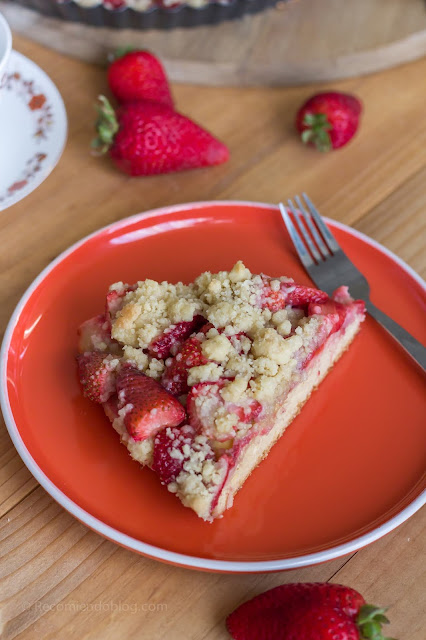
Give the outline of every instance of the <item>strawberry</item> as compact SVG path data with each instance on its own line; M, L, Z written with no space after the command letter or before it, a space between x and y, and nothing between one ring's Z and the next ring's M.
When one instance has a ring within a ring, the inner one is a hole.
M332 296L332 300L338 303L346 305L351 303L357 308L359 313L365 313L365 302L362 300L354 300L349 293L349 290L347 286L341 286L333 292Z
M153 340L148 347L148 351L151 356L160 359L164 359L169 355L172 348L177 346L188 338L193 333L199 329L206 321L201 315L195 315L192 321L185 321L177 323L171 326Z
M143 50L128 50L123 52L119 50L108 70L108 82L111 90L116 99L122 103L145 100L157 102L173 108L173 101L165 72L159 60L150 52Z
M108 9L113 10L117 10L123 8L125 8L127 4L125 0L102 0L104 6Z
M84 353L88 351L93 351L105 349L105 346L110 346L111 341L111 337L108 325L105 316L101 314L86 321L81 324L78 329L78 349L80 353Z
M347 315L347 307L344 305L330 299L324 303L311 302L308 306L308 315L310 316L315 314L320 315L325 315L332 322L332 329L330 333L334 333L340 329Z
M264 278L264 285L262 291L260 304L262 308L268 308L270 311L275 312L286 307L287 305L294 306L303 306L315 301L319 303L327 301L329 296L324 292L317 289L295 284L292 282L281 282L280 287L278 291L272 290L270 283L270 279Z
M204 442L199 443L195 439L197 434L192 426L187 424L180 427L164 429L157 434L154 439L153 462L152 468L159 476L162 483L167 485L171 482L175 481L180 472L184 469L185 462L190 458L191 452L196 451L203 451L203 459L214 459L214 451ZM185 445L190 445L191 451L185 450L184 449ZM181 455L172 455L172 448L174 452L179 451Z
M316 314L326 316L332 328L329 332L329 335L339 330L350 312L347 305L332 299L329 299L324 303L312 302L308 304L308 315L310 316ZM353 301L352 310L355 305L357 307L359 313L365 313L365 303L361 300Z
M181 452L186 440L188 444L192 443L194 431L191 426L189 428L190 432L186 438L186 432L187 426L180 428L169 428L161 430L155 437L154 442L153 461L152 468L159 476L162 483L167 485L175 480L183 468L184 458L172 457L170 454L171 449L175 448ZM178 445L174 442L178 440Z
M198 431L203 428L204 433L210 437L214 437L214 430L215 426L210 415L199 416L199 408L196 401L198 397L205 397L209 399L209 406L213 416L215 412L224 402L220 394L220 390L225 384L224 380L219 380L216 382L201 382L191 387L187 400L187 408L189 423ZM222 440L226 440L229 436L225 434Z
M262 405L256 400L253 399L248 402L246 406L242 406L236 405L232 403L227 403L227 407L230 412L235 413L238 417L240 422L244 423L248 423L252 422L257 419L260 414L262 410Z
M188 387L187 383L188 371L191 367L203 365L209 362L202 353L201 348L201 342L194 336L186 340L182 345L173 359L171 363L167 366L162 378L162 385L171 393L178 396L188 392Z
M107 416L112 423L116 418L119 418L118 409L118 399L116 394L114 394L103 404L103 408Z
M243 339L245 341L249 340L251 344L253 342L246 332L238 332L238 333L227 336L232 345L239 355L244 354L243 343ZM218 330L220 334L222 330Z
M125 294L127 292L123 292L115 290L112 290L107 293L105 304L105 315L108 321L111 322L117 312L120 308Z
M185 418L185 411L181 404L156 381L141 372L131 364L126 363L121 368L117 376L116 386L118 395L118 410L124 409L124 424L129 434L136 440L142 440L154 435L159 431L169 426L174 427L182 423Z
M342 285L335 290L332 295L332 299L338 302L343 304L347 304L352 303L353 299L350 295L348 286Z
M365 604L364 598L357 591L344 586L327 583L284 584L266 592L239 606L226 620L228 630L234 640L330 640L335 637L341 640L386 640L381 633L381 624L389 622L384 615L384 609Z
M116 115L108 100L104 96L100 96L99 118L97 124L99 136L91 145L102 154L109 150L110 157L119 169L132 176L160 174L219 164L224 162L230 157L227 147L198 125L186 117L161 104L146 101L123 104Z
M115 391L116 386L115 381L116 375L112 364L114 357L98 351L93 351L81 354L77 356L78 370L79 377L83 390L83 394L91 400L95 402L102 403L106 402Z
M292 306L302 306L307 304L311 302L322 302L328 300L328 295L324 292L320 290L313 288L307 287L300 285L294 285L291 291L287 293L286 300L286 304Z
M325 92L311 96L298 110L296 118L296 129L300 134L303 142L312 146L323 152L339 148L347 144L357 131L362 107L361 103L355 96L339 92Z
M124 297L130 291L135 291L138 285L130 285L125 284L121 289L113 289L109 291L106 297L105 310L105 317L110 329L112 321L119 310L121 309Z
M164 429L157 434L154 440L153 463L152 468L159 476L162 483L166 485L175 480L183 468L185 458L183 454L183 448L185 444L192 445L195 437L195 431L189 424L179 428L170 428ZM172 448L181 452L182 456L175 457L169 454Z

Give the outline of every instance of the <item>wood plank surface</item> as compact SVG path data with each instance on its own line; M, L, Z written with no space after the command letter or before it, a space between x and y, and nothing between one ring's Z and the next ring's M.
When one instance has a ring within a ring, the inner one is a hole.
M426 508L417 513L411 520L372 545L355 554L313 567L271 574L237 575L212 574L173 567L142 557L115 545L89 530L52 501L42 489L38 488L0 521L0 541L3 559L0 565L0 592L6 594L1 606L1 636L3 640L40 638L54 640L60 637L72 640L89 639L143 638L161 640L224 640L229 637L224 626L224 618L240 603L267 589L284 583L328 580L341 584L348 584L362 592L368 601L390 606L393 623L386 631L401 640L422 640L426 622L426 611L424 607L425 565L418 561L426 555Z
M144 638L200 638L217 626L221 638L225 637L222 618L243 600L282 582L283 574L245 576L212 574L181 569L140 557L105 540L82 525L56 505L42 489L38 488L9 514L9 522L0 522L0 542L6 533L4 548L5 556L0 577L0 590L8 596L2 606L3 636L5 640L27 629L19 638L57 638L61 633L64 638L93 637L113 640L118 637L137 637L138 630L143 628ZM327 580L347 561L346 557L308 569L285 572L286 581ZM87 603L87 610L82 613L72 604ZM130 615L124 616L126 607Z
M292 128L296 106L318 86L287 88L203 88L187 85L173 86L179 108L205 125L230 145L231 162L217 168L144 179L131 179L117 172L106 160L95 159L87 152L93 126L93 100L105 87L104 72L100 68L64 57L15 34L14 47L41 65L56 83L64 98L69 118L69 140L62 160L46 181L24 200L1 213L0 289L2 296L0 327L2 333L20 296L40 270L70 244L103 225L149 208L185 201L228 198L274 202L306 189L324 214L354 226L396 252L420 273L426 274L424 243L426 156L424 114L426 59L375 75L346 80L335 87L356 93L363 101L365 110L360 131L350 146L325 156L301 146ZM118 638L160 640L225 640L224 618L239 602L280 583L292 581L333 580L359 588L369 600L391 605L392 626L388 633L400 640L421 640L426 626L425 532L426 514L425 508L391 534L349 557L297 571L255 575L222 575L188 571L142 558L103 539L67 514L38 485L20 461L2 423L0 432L0 638L106 640Z
M426 54L426 10L423 0L305 0L280 3L274 8L257 15L217 25L175 29L168 31L155 30L145 31L108 29L73 23L46 17L22 7L11 1L1 0L0 8L16 31L66 54L92 62L104 62L107 53L122 45L144 46L161 56L172 79L179 82L194 82L210 85L291 85L333 80L373 72L416 59Z

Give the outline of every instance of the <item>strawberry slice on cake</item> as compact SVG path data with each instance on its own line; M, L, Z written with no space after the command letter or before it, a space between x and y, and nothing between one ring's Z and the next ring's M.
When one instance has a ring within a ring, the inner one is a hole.
M108 293L105 313L83 323L79 333L78 371L84 395L102 405L113 426L135 460L156 472L161 482L200 517L209 522L219 517L232 505L236 493L292 421L311 394L352 341L365 317L364 302L351 300L347 287L342 286L331 297L317 289L297 284L290 278L253 275L240 260L229 272L203 273L191 284L160 282L148 279L131 286L120 282L112 285Z

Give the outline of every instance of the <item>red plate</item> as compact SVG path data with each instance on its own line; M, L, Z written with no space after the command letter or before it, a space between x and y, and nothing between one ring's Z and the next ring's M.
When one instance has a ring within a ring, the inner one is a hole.
M133 462L100 407L82 397L75 371L76 331L82 321L102 311L107 285L120 280L131 283L146 278L190 281L202 271L228 269L241 258L253 272L290 276L307 285L310 281L298 261L276 207L236 201L182 205L132 217L97 232L65 252L40 275L21 300L9 324L2 350L2 404L9 432L26 465L47 491L77 518L110 539L146 555L185 566L226 571L263 571L290 568L319 562L348 553L380 537L405 520L425 502L425 459L426 447L424 379L421 370L372 319L368 318L355 342L316 391L286 433L240 491L231 510L213 524L204 523L161 486L155 474ZM371 240L342 225L328 221L340 244L370 281L373 301L420 340L425 340L425 289L420 279L404 263Z

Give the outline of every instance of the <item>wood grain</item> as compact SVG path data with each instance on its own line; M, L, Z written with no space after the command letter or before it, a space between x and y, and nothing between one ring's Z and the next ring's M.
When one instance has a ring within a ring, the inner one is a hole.
M231 162L217 168L145 179L130 179L114 170L106 160L95 159L87 152L93 125L93 99L106 88L103 70L52 52L15 34L14 47L42 66L56 82L64 98L69 118L69 140L62 160L48 179L24 200L0 214L2 249L0 253L0 328L3 332L15 305L35 276L61 251L85 235L110 222L153 207L193 200L234 198L275 202L306 189L323 213L350 224L388 246L421 273L425 273L424 240L426 161L424 110L426 59L372 76L347 80L335 86L361 96L365 107L360 133L346 149L324 156L301 146L293 131L294 114L299 103L318 86L273 89L263 88L203 88L187 85L173 86L178 107L205 125L231 146ZM426 621L424 617L426 582L424 574L426 509L416 515L395 531L352 557L298 571L256 575L225 575L191 572L142 558L105 540L65 513L37 484L21 462L2 424L0 428L0 549L0 636L6 639L114 640L118 638L160 640L225 640L224 618L238 603L270 587L294 580L332 580L358 587L371 601L390 605L393 624L388 633L402 640L421 640Z
M104 62L108 52L122 45L142 46L151 50L161 57L171 78L179 82L194 82L210 85L283 85L295 85L310 82L329 81L377 71L419 58L426 54L426 14L424 0L346 0L300 0L278 6L255 16L248 16L241 20L193 29L177 29L167 32L106 29L71 23L45 17L9 2L0 1L0 8L15 30L59 51L92 62Z
M423 640L426 627L425 587L426 583L426 566L424 561L426 557L426 508L423 509L392 533L359 552L334 575L330 581L343 584L349 584L364 594L368 602L388 606L391 625L385 629L386 635L404 640Z
M203 637L201 632L211 634L213 629L220 633L216 637L225 637L223 619L240 602L284 581L328 580L348 559L342 558L316 567L278 574L249 576L212 574L181 569L140 557L105 540L82 525L56 505L42 489L38 488L0 522L0 539L5 556L1 565L0 591L8 595L2 605L2 639L23 638L101 638L105 640L135 636L142 627L146 638L172 638L176 640Z
M393 251L412 266L422 277L426 277L426 256L425 247L426 225L426 170L422 169L371 210L370 213L355 223L354 227L372 237Z
M426 611L415 607L424 598L425 566L419 561L426 553L426 508L419 512L408 522L384 538L351 557L342 558L314 567L272 574L244 575L220 575L181 569L147 559L121 548L93 533L56 505L42 489L38 488L0 522L0 541L4 558L0 565L0 592L6 595L1 606L1 636L3 640L40 638L53 640L59 637L72 640L91 639L142 638L161 640L224 640L228 637L224 625L225 617L240 603L269 588L288 582L327 581L349 584L363 593L369 602L390 606L394 622L388 632L403 640L421 640L426 623ZM405 635L408 623L411 635Z
M0 511L0 516L6 513L15 505L37 486L37 482L23 464L20 458L11 442L9 437L5 430L3 419L0 416Z

